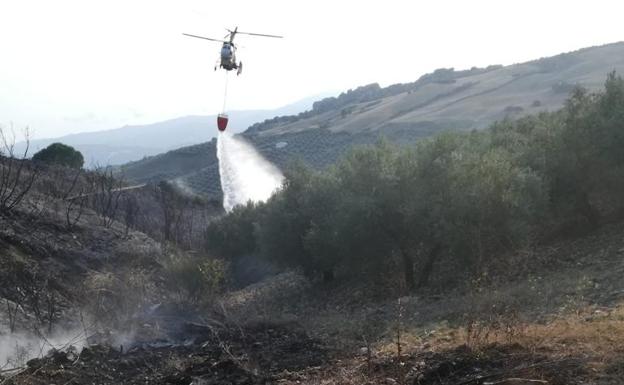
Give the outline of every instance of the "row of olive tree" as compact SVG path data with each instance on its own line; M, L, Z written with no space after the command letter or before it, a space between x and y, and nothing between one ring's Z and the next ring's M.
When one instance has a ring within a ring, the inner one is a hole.
M298 267L308 274L332 279L336 273L359 274L380 274L392 268L401 271L406 289L427 285L436 266L443 262L446 272L478 271L490 264L495 256L561 232L596 227L607 214L618 214L624 206L624 85L623 80L612 73L608 77L604 91L591 94L581 89L574 91L563 110L495 124L487 130L468 133L445 133L421 141L411 148L395 147L381 140L377 145L354 149L337 164L326 170L314 171L299 164L288 169L282 190L265 203L237 207L228 215L210 225L206 231L207 247L215 254L230 258L256 253L283 265Z
M453 256L452 262L462 269L482 267L493 253L530 240L531 230L546 199L541 178L529 168L513 162L510 154L499 148L487 146L487 134L475 133L470 135L446 134L420 142L415 148L405 149L396 148L382 142L375 146L356 149L332 169L317 173L300 169L289 173L284 188L260 209L254 236L262 254L284 264L300 266L309 274L321 273L325 279L331 279L336 271L373 274L387 271L388 266L398 266L404 276L404 283L408 289L427 284L436 262L442 254Z

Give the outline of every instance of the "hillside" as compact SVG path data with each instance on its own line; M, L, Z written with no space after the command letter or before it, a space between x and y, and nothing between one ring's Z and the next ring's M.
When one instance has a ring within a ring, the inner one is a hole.
M178 148L201 143L211 140L218 132L215 125L216 115L207 116L186 116L150 124L126 126L115 129L101 131L72 134L56 138L31 140L31 154L55 142L61 142L74 147L83 153L86 166L99 165L117 165L137 160ZM229 112L231 119L229 129L233 132L242 132L250 125L278 115L295 114L310 108L316 97L310 97L273 110L256 110L234 111ZM24 143L17 143L17 152L23 151Z
M221 294L218 301L199 307L178 300L188 295L167 283L171 273L166 254L172 251L142 232L124 230L123 215L105 227L100 214L86 206L82 216L68 228L65 217L68 201L50 196L49 183L55 182L60 191L71 187L71 173L67 170L44 170L30 194L10 213L0 213L0 277L5 284L0 287L0 359L0 383L26 385L58 383L261 384L481 384L486 383L619 384L624 375L621 345L624 341L622 263L624 225L620 222L602 227L586 235L518 252L512 260L526 261L512 269L502 267L490 280L469 282L467 290L431 289L398 297L392 285L347 281L321 286L290 270L242 289ZM138 192L144 201L149 194Z
M624 74L624 43L615 43L508 66L492 66L461 71L450 69L439 69L411 83L393 85L383 88L376 84L367 85L314 103L311 110L295 115L277 117L251 126L242 135L273 163L282 168L294 159L300 159L317 168L331 164L350 147L357 144L373 143L382 135L394 142L408 143L442 130L468 130L485 128L494 121L507 118L513 119L527 115L560 108L576 84L594 91L602 87L607 73L614 70ZM122 170L127 178L140 182L153 181L161 179L173 180L199 194L220 200L220 188L214 142L169 152L125 165Z
M624 69L624 43L615 43L603 46L588 48L555 56L507 66L493 65L483 69L475 68L468 70L439 69L420 78L416 82L381 88L376 84L371 84L343 94L336 98L328 98L313 105L312 111L290 118L278 119L253 126L250 131L263 135L276 135L301 131L312 128L326 128L333 132L347 132L352 134L375 131L392 131L407 129L425 134L442 129L454 129L467 130L484 128L494 121L506 118L512 118L560 108L575 84L591 89L597 89L603 85L606 73L615 70L621 73Z

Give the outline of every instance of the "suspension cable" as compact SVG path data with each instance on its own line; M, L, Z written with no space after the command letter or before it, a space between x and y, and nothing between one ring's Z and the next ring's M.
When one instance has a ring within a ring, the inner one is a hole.
M229 71L225 71L225 84L224 91L223 104L222 113L224 113L225 115L226 109L226 104L228 88L228 82L229 76L228 78Z

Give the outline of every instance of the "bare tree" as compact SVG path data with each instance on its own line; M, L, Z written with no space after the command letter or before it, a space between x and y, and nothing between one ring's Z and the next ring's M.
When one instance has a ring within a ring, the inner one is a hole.
M125 231L125 235L128 236L130 228L135 228L137 221L140 209L136 196L131 193L125 196L123 203L124 213Z
M32 317L41 325L46 325L50 332L59 313L58 304L58 294L53 281L48 274L44 273L40 268L35 265L19 261L13 260L7 262L7 266L6 285L0 293L5 299L7 310L9 313L9 323L10 330L15 330L18 310L22 312L26 318Z
M116 178L111 167L98 167L89 175L90 181L93 191L89 196L91 197L91 204L93 208L98 214L102 220L102 224L106 227L111 227L115 220L120 203L120 199L124 192L123 187L123 178Z
M48 333L51 333L54 322L58 314L57 299L55 295L53 290L51 290L49 278L45 281L45 292L43 300L44 300L44 315L41 321L45 321L47 323Z
M26 159L28 154L30 143L30 134L27 127L23 132L25 143L25 148L22 154L18 158L15 153L15 143L16 137L13 129L7 130L0 126L0 212L8 213L13 209L24 199L31 189L38 176L38 169L34 166L32 162Z
M17 313L19 308L19 304L9 300L5 298L5 300L7 311L9 323L9 329L10 333L16 332L15 331L15 329L17 317Z
M159 183L158 187L159 191L159 200L163 214L162 231L163 240L166 242L178 243L178 238L177 234L184 209L184 203L180 195L175 189L175 187L164 181Z
M83 169L77 169L73 177L70 186L65 191L62 198L66 202L65 213L67 227L70 229L79 221L84 211L84 207L86 203L88 195L93 192L89 190L90 184L82 184L76 196L72 196L79 184L79 180L83 173Z

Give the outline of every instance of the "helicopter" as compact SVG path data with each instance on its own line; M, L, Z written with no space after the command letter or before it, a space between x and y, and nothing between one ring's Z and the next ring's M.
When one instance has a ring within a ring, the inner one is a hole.
M222 43L220 54L220 59L217 65L215 65L215 72L218 67L222 68L227 71L237 70L237 75L242 74L242 62L236 62L236 57L235 55L236 47L233 42L234 38L238 34L266 37L279 38L283 38L283 36L264 34L245 32L239 32L236 26L234 30L226 29L229 33L223 38L226 40L212 38L190 34L183 33L183 35Z

